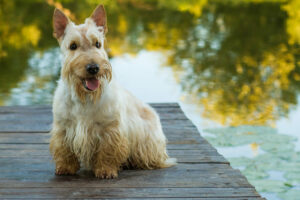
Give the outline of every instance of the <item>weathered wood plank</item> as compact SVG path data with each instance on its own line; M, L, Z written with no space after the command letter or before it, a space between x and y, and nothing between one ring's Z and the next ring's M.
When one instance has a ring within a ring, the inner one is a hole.
M0 133L0 144L10 144L8 143L15 144L20 144L25 143L29 144L48 143L50 138L50 134L40 133ZM182 132L183 133L172 131L173 132L165 131L165 133L168 139L168 143L171 144L179 146L185 144L198 144L205 145L203 144L209 145L207 141L198 135L193 135L188 133Z
M239 171L231 168L228 163L204 138L200 137L198 130L184 114L178 104L151 104L160 115L164 131L169 141L167 147L170 156L178 158L179 164L171 168L154 170L124 170L120 172L118 179L108 180L95 179L91 171L81 170L76 176L54 176L55 167L48 150L50 134L48 134L52 121L51 106L28 106L0 107L0 198L20 198L24 199L59 198L63 199L70 198L95 198L118 199L122 198L133 199L204 199L217 200L231 199L235 200L248 199L262 199Z
M202 156L194 155L177 155L170 150L169 153L170 156L176 158L178 163L227 163L228 165L228 161L218 155L200 155ZM28 157L29 158L37 157L40 158L44 158L42 157L48 158L48 160L52 159L50 155L38 155L40 154L35 155L21 154L22 155L17 155L11 156L13 155L7 156L0 156L0 158L20 158L24 156ZM21 152L17 152L15 153L19 153Z
M17 186L20 187L28 187L27 182L35 181L35 178L27 176L26 174L31 175L38 176L41 178L46 177L50 177L54 178L51 181L47 180L39 180L37 185L31 185L31 187L44 187L39 182L44 182L47 184L51 184L51 182L59 181L62 182L63 180L67 181L70 179L67 177L55 177L54 172L55 167L53 162L41 162L44 160L32 159L34 160L19 159L21 160L11 159L16 162L16 166L13 166L11 161L7 160L0 159L3 163L3 166L0 167L0 178L7 180L7 185L0 181L1 187L10 187L11 183L20 179L21 174L23 182ZM181 174L188 173L198 173L197 177L198 176L202 178L201 184L193 185L188 181L190 180L185 180L185 187L233 187L232 185L224 185L229 180L225 180L227 176L228 177L241 179L237 182L245 181L245 180L242 174L237 170L232 169L228 165L224 164L178 164L178 166L167 169L168 173L177 173ZM153 173L156 177L164 173L164 171L158 172L157 170L153 171L147 170L130 170L126 169L120 172L120 176L126 176L136 174L145 175ZM90 180L101 181L103 180L95 179L91 171L79 171L77 175L76 179L85 180ZM212 179L221 178L225 178L224 180L218 183L214 185L207 183L205 179ZM132 178L127 186L131 185L134 186L134 180L136 179ZM165 185L160 184L158 179L156 186L154 187L165 187ZM100 183L94 183L99 187L111 187L109 186L105 186ZM57 187L68 187L68 185L61 184ZM243 187L252 187L249 185L244 183ZM14 188L18 185L13 184ZM146 187L142 185L138 187ZM20 163L23 162L23 165Z
M183 199L186 200L266 200L265 198L257 197L234 197L212 198L211 197L207 198L208 197L200 198L196 198L192 197L194 198L185 198ZM136 197L133 197L129 198L102 198L100 199L118 200L122 199L123 200L143 200L141 199L149 200L153 200L151 199L158 200L182 200L183 198L172 198L174 197L167 198L169 197L164 198L160 198L150 197L151 198L145 197L140 197L142 198ZM26 200L32 200L32 198L21 198L19 199ZM94 199L92 198L83 198L86 199ZM13 198L7 198L10 199L15 199ZM44 199L48 199L50 198L46 198ZM15 198L18 199L20 198ZM52 197L51 199L53 199Z
M8 143L15 144L21 143L29 144L48 143L49 143L50 138L50 134L38 133L31 134L29 133L19 133L1 134L0 132L0 144L10 144ZM197 138L188 136L184 139L183 139L175 135L168 136L167 134L168 140L168 142L171 144L207 144L207 142L203 140L202 141L200 137Z
M98 189L85 187L77 188L50 188L20 188L16 191L14 188L10 188L0 189L0 197L7 198L15 198L21 196L27 198L82 198L121 198L125 196L129 198L141 198L146 196L152 198L175 197L180 198L203 197L209 198L212 197L225 197L229 198L234 197L257 197L259 196L253 188L187 188L96 188Z
M36 157L32 158L28 157L11 157L7 158L3 156L0 160L1 165L0 166L0 172L2 173L6 172L24 170L24 171L33 170L48 170L53 171L54 169L54 163L51 158L47 157ZM214 173L218 171L230 171L235 173L236 170L232 169L228 164L224 164L218 163L219 164L203 163L188 164L186 163L178 163L177 165L172 167L168 169L168 171L185 170L194 170L205 171L209 171L210 173Z
M138 171L130 171L132 170L120 171L118 179L108 180L100 180L93 177L90 173L84 176L82 173L76 176L68 176L54 177L54 170L37 170L35 171L26 171L26 173L15 172L11 175L6 173L1 175L0 184L0 188L12 187L16 188L31 187L60 187L58 188L67 187L107 187L111 188L118 187L158 187L165 188L163 187L200 188L206 187L217 188L226 188L230 187L239 188L250 188L252 187L243 176L241 176L235 173L230 173L226 171L221 172L217 172L216 176L209 172L209 176L205 174L200 174L200 171L195 170L170 172L157 170L149 171L142 170Z
M36 133L32 134L28 133L15 133L1 134L0 132L0 149L5 144L48 144L49 142L50 135L42 133ZM173 135L169 136L167 135L168 139L168 143L167 148L170 149L199 149L200 147L204 148L204 147L208 146L212 148L205 140L202 140L199 136L198 138L200 139L194 138L189 138L187 137L184 139L181 138Z
M27 111L26 109L23 113L21 110L3 111L0 110L0 120L5 120L25 119L27 119L23 117L30 116L32 120L33 119L43 120L48 121L52 121L52 111L47 109L43 109L45 110L34 110L30 112L29 110ZM181 110L177 108L157 108L156 112L157 111L162 119L187 119L187 118ZM44 117L41 119L38 117L40 116Z
M31 112L40 111L42 110L51 111L52 108L51 105L33 105L21 106L15 105L17 106L1 106L0 109L0 113L20 112ZM181 109L178 103L173 102L171 103L150 103L150 105L154 108L177 108Z
M0 107L0 132L49 132L53 119L52 120L51 106L42 106L12 106ZM163 126L190 126L194 126L186 117L178 105L178 104L171 103L164 106L161 104L153 104L153 106L159 114L161 118Z
M204 144L194 143L194 141L184 140L186 141L181 141L169 142L167 146L167 149L182 150L197 150L202 148L204 147L205 149L209 145ZM0 151L3 149L20 149L25 148L23 149L30 148L34 148L33 145L46 145L47 148L49 144L47 143L1 143L0 141Z
M135 187L138 182L140 187L164 187L168 186L177 187L227 187L251 187L245 178L241 174L238 170L233 170L228 164L178 164L178 165L168 169L154 170L125 170L120 172L120 177L115 180L101 180L94 178L91 172L82 171L76 176L72 176L58 177L54 176L54 164L48 160L33 158L35 159L13 159L9 158L5 160L0 158L2 165L0 168L0 188L13 187L19 188L31 186L29 187L70 187L71 182L71 186L82 187ZM181 180L176 180L180 177Z
M22 156L30 157L34 157L38 156L39 157L50 156L49 150L47 149L29 149L23 150L25 149L21 150L1 150L0 153L0 157L24 157ZM203 156L204 154L207 156L218 156L217 151L216 151L213 149L206 149L202 150L168 150L168 152L170 156L179 157L189 157L197 159L198 158L205 157Z
M17 113L22 114L26 113L33 114L39 113L39 114L43 113L47 113L47 114L51 113L52 109L53 108L49 105L41 105L39 106L1 106L0 109L0 115L3 114L10 114ZM168 106L168 104L164 105L164 104L157 105L159 104L151 104L152 107L158 112L162 113L167 113L171 112L175 114L181 115L184 113L183 112L179 106L178 104L177 104L173 106L172 105Z
M7 156L22 156L26 155L31 156L39 155L42 156L49 155L49 147L48 143L44 143L46 144L1 144L0 147L0 157ZM216 150L211 148L211 146L204 144L203 144L201 149L167 149L175 155L201 155L205 153L209 154L210 155L214 155L218 152Z
M190 127L192 128L185 128L179 129L172 127L164 127L163 130L169 141L173 141L180 140L178 141L185 140L191 140L196 141L199 143L207 143L207 142L204 138L200 137L198 132L196 128ZM25 138L33 137L37 138L33 140L39 140L40 137L47 137L51 136L47 133L42 132L28 133L24 133L16 132L12 133L6 132L2 132L4 133L0 133L0 143L4 143L4 141L10 141L15 138L18 138L26 140ZM29 139L32 140L33 138Z
M1 120L0 123L0 133L7 132L7 133L20 132L28 132L32 133L37 132L49 132L51 129L52 122L52 118L48 120L44 120L42 115L40 118L33 116L29 115L25 115L23 116L15 116L11 117L14 119ZM171 119L161 119L162 126L169 127L191 127L195 126L189 121L180 119L169 120Z
M1 167L0 168L0 188L9 187L28 187L29 184L32 187L70 187L69 183L75 184L79 184L78 187L84 186L95 187L136 187L137 184L144 187L163 187L167 186L172 187L252 187L242 175L237 171L232 169L229 165L225 164L179 164L171 168L154 170L125 170L121 172L119 178L114 180L101 180L94 178L91 172L82 171L76 176L64 176L62 177L54 175L54 164L50 156L48 157L14 157L0 158Z
M166 135L167 134L173 135L176 134L183 134L194 135L198 137L199 135L199 133L196 127L192 126L181 126L183 127L175 126L167 126L165 123L165 127L164 125L163 129ZM2 132L0 134L9 133L22 133L25 131L18 132L20 131L8 132L2 130ZM38 132L33 131L28 133L49 133L44 131Z
M184 136L188 139L182 140L180 136L176 134L167 136L171 145L166 145L169 151L169 155L178 159L178 162L197 163L228 163L228 161L223 157L202 138L202 141L199 136L195 136L182 134L183 138ZM12 133L8 134L0 134L0 143L2 144L0 147L0 157L18 157L27 156L31 157L36 156L40 157L45 156L50 156L48 149L48 145L50 136L49 134L39 133L32 134L28 133ZM200 149L188 149L188 145L189 143L199 144ZM44 148L42 150L40 146L32 146L26 148L26 144L44 144ZM187 145L181 149L182 143L187 144ZM12 144L15 144L15 149L12 149ZM16 146L16 144L24 144L21 146Z

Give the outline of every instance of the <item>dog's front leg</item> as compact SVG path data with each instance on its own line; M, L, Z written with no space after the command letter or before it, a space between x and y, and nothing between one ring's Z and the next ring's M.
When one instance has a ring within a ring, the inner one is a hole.
M65 133L65 131L61 130L60 130L55 124L51 132L50 149L50 151L56 164L56 169L55 174L60 175L72 175L76 173L80 168L80 165L78 160L74 153L70 150L69 146L66 145L64 141Z
M96 177L108 179L112 178L116 178L118 176L118 172L122 164L126 163L129 153L128 145L128 141L126 137L120 133L119 129L116 123L112 123L112 124L105 128L101 135L101 142L98 148L97 152L94 157L93 168L94 173Z

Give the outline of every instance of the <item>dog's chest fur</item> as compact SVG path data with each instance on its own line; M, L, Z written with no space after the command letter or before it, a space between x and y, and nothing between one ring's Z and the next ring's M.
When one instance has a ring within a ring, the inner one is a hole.
M60 98L61 109L57 111L60 118L60 122L65 128L66 133L65 138L66 143L75 154L83 166L87 168L90 168L93 160L93 156L96 152L98 148L101 144L105 128L107 126L113 122L116 118L112 112L106 110L105 105L98 103L88 102L84 104L79 103L72 93L66 88L62 82L60 82L57 92L57 98Z

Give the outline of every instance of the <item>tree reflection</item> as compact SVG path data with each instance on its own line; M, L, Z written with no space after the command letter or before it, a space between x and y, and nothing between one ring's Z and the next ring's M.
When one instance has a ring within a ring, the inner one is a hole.
M108 45L109 52L112 57L127 53L136 53L142 49L162 51L168 57L169 65L176 71L182 71L182 76L178 77L183 89L194 96L196 101L204 107L203 116L216 120L224 124L236 125L243 124L271 124L279 117L286 114L291 107L297 104L296 96L298 95L300 78L299 59L299 21L299 3L295 0L280 3L276 0L272 3L262 3L244 3L252 0L227 1L188 0L184 1L178 0L125 0L111 1L105 0L104 3L108 12L108 22L109 26ZM0 25L1 38L0 51L1 64L0 73L0 93L9 94L10 88L15 88L18 82L24 78L24 73L28 66L28 61L33 52L42 52L57 46L56 40L52 36L52 28L51 24L53 5L68 9L69 15L75 22L80 23L92 12L98 1L76 1L68 0L52 1L23 1L19 0L11 1L1 0Z
M288 44L288 36L285 29L287 16L285 12L281 9L280 4L261 4L234 5L216 4L208 6L196 26L189 32L186 43L175 50L171 63L181 67L185 72L181 82L185 90L197 96L198 102L204 106L203 116L226 124L235 125L246 124L269 124L282 115L286 114L290 107L296 104L299 87L298 80L299 72L297 51L296 47Z

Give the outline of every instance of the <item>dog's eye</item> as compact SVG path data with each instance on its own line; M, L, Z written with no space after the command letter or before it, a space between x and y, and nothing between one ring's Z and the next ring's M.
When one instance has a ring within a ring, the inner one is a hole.
M101 47L101 43L97 41L95 45L98 49L99 48Z
M76 50L77 48L77 47L76 43L72 43L70 46L71 51L72 50Z

